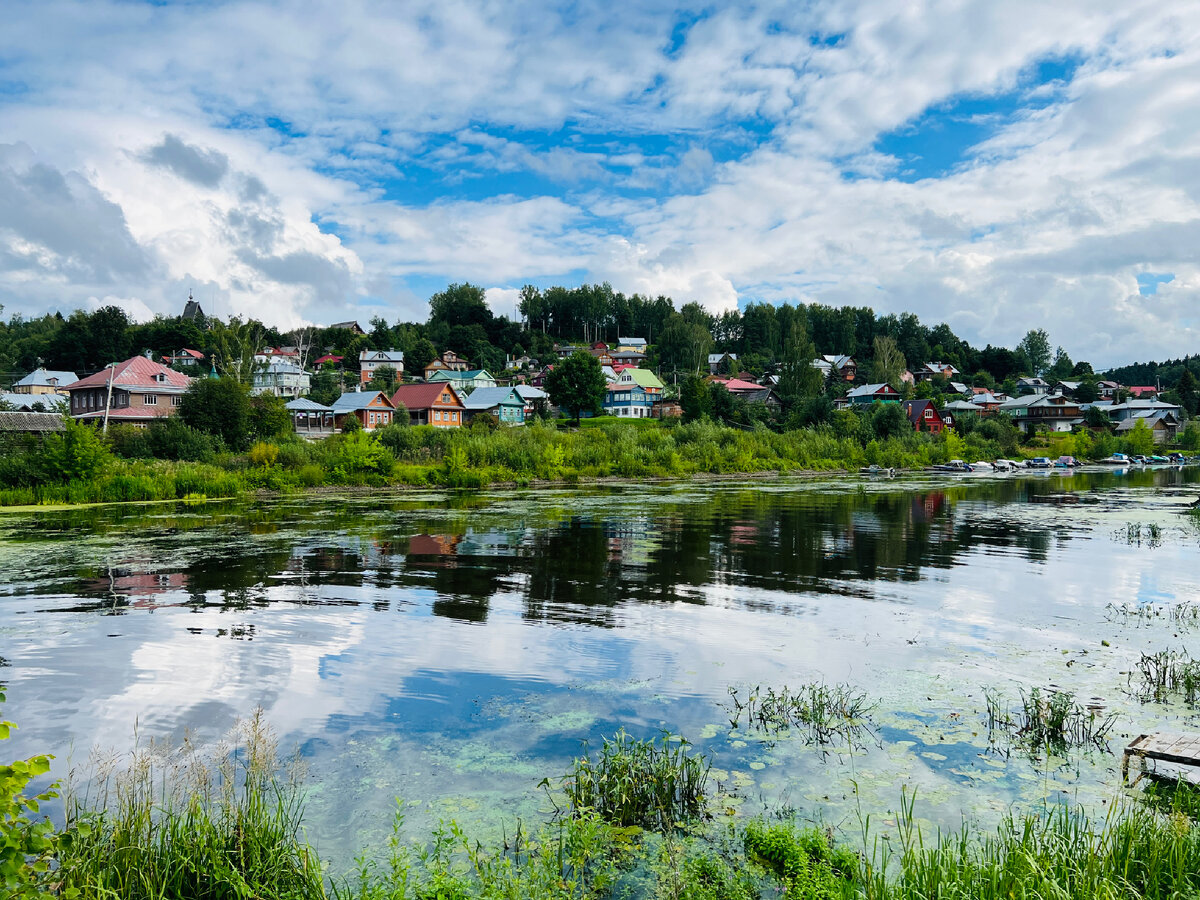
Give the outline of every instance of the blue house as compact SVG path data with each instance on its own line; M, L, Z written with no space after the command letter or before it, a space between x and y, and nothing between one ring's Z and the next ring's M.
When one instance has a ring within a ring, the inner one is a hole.
M525 402L515 389L510 387L478 387L463 402L468 420L481 413L490 413L501 425L523 425L525 420Z

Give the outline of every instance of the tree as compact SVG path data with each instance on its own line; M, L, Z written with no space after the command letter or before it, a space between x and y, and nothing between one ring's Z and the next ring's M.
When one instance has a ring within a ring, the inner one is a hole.
M1055 380L1062 380L1069 377L1074 368L1074 363L1061 346L1057 348L1054 360L1054 363L1049 372L1050 377Z
M1126 446L1130 454L1143 455L1150 454L1154 448L1154 436L1144 419L1139 419L1126 437Z
M698 321L690 321L681 314L672 313L655 345L663 368L670 371L699 373L706 362L708 353L712 343L711 335L706 327Z
M331 366L326 365L312 377L308 394L308 398L314 402L327 406L331 405L342 393L342 375Z
M903 406L897 403L882 403L878 402L872 404L871 419L871 426L876 437L882 439L902 436L913 431L913 427Z
M272 394L259 394L250 399L250 425L252 436L259 440L270 440L289 435L293 430L292 418L284 400Z
M437 351L433 343L427 338L420 338L406 354L405 360L406 368L414 377L422 377L426 366L437 357Z
M583 412L599 413L606 386L606 381L598 359L586 351L579 350L554 367L545 379L545 388L552 402L560 408L572 414L577 426Z
M875 338L873 343L874 357L871 370L871 383L885 383L896 385L900 383L902 374L907 367L907 363L894 338L886 335L880 335Z
M1186 411L1189 416L1195 416L1200 405L1200 387L1190 369L1184 368L1179 380L1176 385L1175 390L1179 397L1180 403Z
M371 390L384 392L390 396L395 390L398 379L398 374L395 368L389 365L382 365L374 370L373 377L368 386Z
M776 392L785 410L789 411L800 402L821 393L824 385L822 373L812 365L816 353L801 319L793 322L786 341L779 373L779 380Z
M64 417L64 431L48 436L41 449L40 457L42 480L52 481L89 480L99 473L109 462L111 454L94 427Z
M459 284L450 284L444 291L433 295L430 299L430 323L443 322L451 326L488 325L493 321L493 314L486 301L486 296L483 288L467 283Z
M1111 425L1111 421L1108 415L1099 407L1091 406L1084 412L1084 419L1086 426L1092 429L1108 429Z
M1051 355L1051 346L1047 332L1043 329L1035 329L1028 332L1017 347L1017 352L1023 355L1028 364L1031 375L1040 376L1046 371L1050 363Z
M694 374L686 377L682 382L679 389L681 410L683 421L690 422L709 414L711 410L709 383L699 376Z
M1095 381L1090 379L1086 379L1080 382L1074 394L1074 401L1081 403L1091 403L1096 401L1099 395Z
M194 380L182 396L178 414L184 423L197 430L220 438L230 450L243 451L249 446L251 434L250 413L251 408L248 388L234 377L222 377L217 379L201 378Z

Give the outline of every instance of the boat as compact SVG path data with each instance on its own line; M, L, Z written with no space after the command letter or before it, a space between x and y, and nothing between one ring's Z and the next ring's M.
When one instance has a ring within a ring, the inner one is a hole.
M1109 457L1099 460L1097 464L1116 466L1128 466L1131 462L1130 458L1125 454L1119 453L1114 453Z
M994 464L995 471L1006 471L1004 472L1014 471L1020 468L1020 464L1015 461L1007 459L997 459Z
M860 474L875 476L891 477L895 475L895 468L883 467L873 464L860 469Z
M1054 462L1055 467L1066 468L1074 468L1079 466L1080 464L1073 456L1065 455L1060 457Z
M1147 458L1147 463L1154 465L1165 465L1171 462L1166 456L1154 455Z
M972 470L979 471L994 471L995 467L992 464L985 461L977 461L970 464Z
M940 472L967 473L973 471L972 467L960 459L956 459L944 464L933 465L929 467L929 471Z
M1052 463L1050 459L1046 457L1035 457L1026 461L1025 465L1027 468L1048 469L1052 467Z

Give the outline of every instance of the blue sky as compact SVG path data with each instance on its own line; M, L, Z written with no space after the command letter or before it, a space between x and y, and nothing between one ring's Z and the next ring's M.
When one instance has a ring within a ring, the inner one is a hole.
M1030 327L1044 327L1072 356L1105 363L1196 351L1200 112L1200 20L1185 2L995 3L939 0L702 5L520 4L353 0L329 10L262 0L193 4L48 1L11 4L0 45L0 301L9 315L118 302L140 317L177 310L190 287L219 314L255 315L281 325L383 315L390 320L425 318L428 296L453 280L480 283L504 313L521 285L607 280L620 290L695 300L716 311L751 301L853 303L945 322L973 342L1014 345Z

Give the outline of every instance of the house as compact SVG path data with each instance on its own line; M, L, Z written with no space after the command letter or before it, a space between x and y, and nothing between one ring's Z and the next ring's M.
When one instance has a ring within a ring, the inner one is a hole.
M430 383L448 383L454 386L459 392L467 392L481 388L492 388L497 386L496 380L485 370L478 369L462 371L438 370L432 373L426 380Z
M541 402L549 403L549 396L544 390L530 385L517 385L514 389L522 400L524 407L524 416L526 420L532 417L535 413L537 409L537 405Z
M360 384L366 384L372 380L376 369L385 366L389 366L395 370L397 377L402 376L404 369L403 363L404 355L401 350L361 350L360 355Z
M989 414L1000 408L1002 402L1001 398L987 391L973 394L969 401L976 409L981 414Z
M1070 432L1074 426L1084 423L1082 411L1078 404L1061 395L1039 394L1035 393L1008 399L998 405L998 409L1010 415L1015 425L1027 433L1032 433L1039 425L1053 432Z
M581 349L580 347L572 345L559 345L555 344L554 351L558 359L565 359Z
M30 412L0 411L0 436L10 434L43 434L63 431L65 427L63 423L62 416L56 413L40 412Z
M722 367L728 364L735 369L738 358L736 353L711 353L707 355L707 365L710 373L715 374L721 371Z
M538 361L526 355L514 358L508 358L506 365L506 369L512 371L517 371L525 369L534 368L538 367Z
M942 416L929 399L902 401L902 404L915 431L936 434L941 433L946 426Z
M252 392L258 394L269 394L279 397L297 398L309 391L312 377L297 364L283 359L274 359L269 362L256 368L252 376Z
M1151 431L1156 444L1168 443L1176 438L1180 425L1180 418L1170 410L1160 409L1140 411L1121 421L1116 426L1115 433L1124 437L1136 427L1138 422L1144 422Z
M1018 395L1036 395L1049 393L1050 386L1044 379L1034 376L1021 377L1017 381L1017 391Z
M682 416L682 407L678 399L672 399L660 398L654 401L652 409L652 417L658 419L677 418Z
M307 398L298 398L287 403L286 407L291 415L295 432L302 436L325 436L334 433L335 427L334 423L335 415L333 408L319 404Z
M1106 412L1112 421L1118 423L1151 413L1170 413L1177 419L1182 419L1182 409L1179 405L1153 399L1131 399L1123 403L1110 403L1101 401L1091 404Z
M532 386L540 388L544 387L545 381L550 372L554 369L554 365L548 365L543 369L532 377L530 378L529 383Z
M900 394L888 384L884 383L862 385L853 389L842 398L834 405L847 406L869 405L874 402L899 402Z
M364 335L365 331L361 327L356 321L346 321L344 322L334 323L328 327L332 329L342 329L347 330L356 335Z
M1107 380L1097 381L1096 385L1099 399L1115 400L1121 388L1120 384L1114 381Z
M13 411L36 412L52 412L59 413L66 412L68 407L68 397L58 394L21 394L0 392L0 409L9 409Z
M647 342L644 338L638 337L617 337L616 352L633 352L645 355L648 348Z
M853 382L857 375L857 366L855 361L850 355L824 355L820 358L828 367L827 378Z
M430 381L431 375L439 371L448 371L452 372L465 371L469 368L468 361L460 357L453 350L447 350L439 357L434 359L425 367L423 375L426 381Z
M496 421L502 425L523 425L525 420L525 404L517 389L509 387L486 387L474 390L463 402L468 422L480 413L487 413L495 417Z
M944 404L941 410L942 419L945 427L956 427L956 423L962 415L983 415L986 411L968 400L958 399Z
M732 394L748 402L762 402L774 408L778 407L780 403L777 397L770 387L735 378L722 378L711 376L706 380L713 384L721 384Z
M1076 381L1057 381L1049 388L1049 393L1062 395L1075 400L1075 394L1082 382Z
M1154 386L1130 386L1126 389L1132 397L1139 399L1151 399L1158 395L1158 389Z
M12 393L33 395L52 394L66 395L65 387L79 380L74 372L64 371L52 371L41 367L24 376L12 386Z
M344 422L348 416L356 416L364 429L371 430L391 424L394 420L395 407L386 394L378 391L344 392L332 405L335 428L344 429Z
M204 359L204 354L199 351L188 348L183 348L178 351L162 359L166 364L185 367L193 367L202 363Z
M626 417L651 418L655 401L661 398L664 385L654 373L648 370L633 368L629 368L622 371L615 382L609 384L602 404L605 414Z
M331 365L336 366L342 363L344 358L343 356L326 354L316 359L312 364L318 369L325 365Z
M66 386L70 396L70 414L77 420L99 422L117 421L143 427L156 419L173 414L181 403L183 394L193 379L188 376L143 356L135 356L113 367L109 367Z
M951 364L938 361L925 363L913 373L916 382L924 382L936 377L941 377L952 381L956 375L961 374L959 370Z
M614 366L619 365L627 365L638 366L647 359L647 354L641 351L620 349L615 351L610 351L610 355Z
M955 381L951 381L949 385L950 388L953 392L963 396L970 396L973 392L972 388L964 383Z
M411 425L432 425L436 427L459 427L464 424L464 402L453 386L445 382L428 382L399 386L391 397L393 405L397 410L402 405L407 409Z

